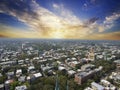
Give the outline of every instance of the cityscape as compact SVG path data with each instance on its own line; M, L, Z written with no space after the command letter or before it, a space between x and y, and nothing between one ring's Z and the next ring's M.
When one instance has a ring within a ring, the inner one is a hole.
M0 0L0 90L120 90L120 0Z
M98 41L92 40L94 41L88 40L52 40L26 39L1 39L0 44L0 84L0 90L120 90L120 41Z

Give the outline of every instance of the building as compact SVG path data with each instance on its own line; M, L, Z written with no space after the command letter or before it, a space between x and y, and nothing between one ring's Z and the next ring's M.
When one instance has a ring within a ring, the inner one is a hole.
M80 63L77 61L72 61L68 63L68 65L74 68L75 68L76 65Z
M93 77L95 73L95 71L90 71L88 72L84 71L76 74L75 75L74 81L78 83L80 85L87 81L88 79Z
M21 74L22 76L22 69L18 69L17 71L16 69L16 75L18 78Z
M113 80L114 83L119 84L120 84L120 72L112 72L112 74L108 77L112 80Z
M103 86L95 82L93 82L92 81L91 86L93 89L94 90L105 90Z
M33 66L29 66L28 68L28 72L31 73L35 73L35 67Z
M84 71L88 69L94 68L96 66L92 64L86 64L81 66L81 70Z
M42 74L40 72L38 73L33 74L35 78L43 77L42 76Z
M14 82L13 80L7 80L6 82L5 80L4 87L5 85L5 90L10 90L10 84Z
M20 76L18 79L19 82L25 82L26 78L26 76Z
M70 76L75 74L76 72L73 70L68 70L67 72L69 76L70 74Z
M89 53L88 54L88 58L90 61L94 61L95 59L94 49L92 48L91 48Z
M7 75L8 79L13 79L14 77L14 72L12 71L13 72L8 72Z
M27 90L27 86L25 85L21 85L23 86L18 86L14 89L17 90Z
M102 79L101 82L101 84L107 87L110 86L110 82L109 82L106 80Z
M91 78L97 73L102 70L102 66L97 67L99 68L91 69L86 69L86 65L85 68L80 72L76 74L75 75L74 81L81 85L82 84L87 81L87 80ZM88 66L89 66L89 65L88 64Z
M63 66L60 66L59 65L58 70L63 71L61 70L65 70L67 69Z
M118 73L119 71L120 73L120 60L115 60L117 61L114 61L116 65Z
M117 88L112 84L108 81L103 79L102 79L100 83L101 83L101 86L102 84L105 88L105 90L117 90Z

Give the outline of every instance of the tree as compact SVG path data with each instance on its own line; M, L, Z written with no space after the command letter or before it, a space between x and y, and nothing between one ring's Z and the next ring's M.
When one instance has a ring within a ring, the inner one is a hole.
M18 81L13 81L15 82L11 83L10 88L10 90L15 90L15 87L20 85Z
M4 82L7 78L6 74L5 76L4 74L1 78L0 76L0 84L4 83Z
M22 74L27 74L27 67L21 67L22 70Z
M46 84L48 85L44 85L43 90L54 90L54 86L52 85Z

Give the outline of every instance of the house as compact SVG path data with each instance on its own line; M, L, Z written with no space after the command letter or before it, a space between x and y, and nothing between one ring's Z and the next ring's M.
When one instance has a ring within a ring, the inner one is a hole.
M42 76L42 74L40 72L38 73L33 74L35 78L38 78Z
M93 82L92 81L91 86L93 89L94 90L105 90L103 86L95 82Z
M24 63L24 60L18 60L18 64L21 65L25 64Z
M21 85L23 86L19 86L15 87L15 90L27 90L27 86L25 85Z
M7 75L8 79L10 79L14 78L14 72L12 71L13 72L8 72Z
M28 69L29 74L30 73L34 73L35 71L35 67L33 66L29 66Z
M109 86L110 84L111 83L106 80L102 79L101 82L101 84L105 86Z
M70 76L75 74L76 72L73 70L68 70L67 73L68 71L68 75L70 75Z
M67 69L63 66L60 66L59 65L58 70L63 71L61 70L65 70Z
M30 76L26 76L28 77L26 78L29 83L31 78Z
M68 65L74 68L75 68L76 65L80 63L77 61L72 61L68 63Z
M52 66L47 66L49 65L45 66L42 66L41 64L41 69L44 71L49 70L53 68Z
M22 69L18 69L17 71L16 69L16 77L20 77L18 76L22 75Z
M120 60L117 60L113 62L116 64L117 70L119 73L120 69Z
M108 77L113 80L114 80L115 83L119 83L120 81L120 72L112 72L112 74Z
M27 64L31 63L30 62L30 61L27 57L25 60L26 65Z
M105 86L105 90L116 90L116 87L109 82L109 81L102 79L101 82L102 85Z
M37 78L42 77L42 75L39 71L39 73L32 74L27 77L27 81L31 82L32 81L36 80Z
M26 78L26 76L20 76L18 79L18 81L23 82L25 82Z
M5 86L5 90L10 90L10 84L14 82L13 80L7 80L7 82L6 80L4 84Z

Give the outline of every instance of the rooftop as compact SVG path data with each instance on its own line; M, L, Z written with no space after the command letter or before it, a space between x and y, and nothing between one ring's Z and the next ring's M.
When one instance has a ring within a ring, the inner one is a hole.
M83 77L87 76L87 72L79 72L81 73L77 74L79 77Z
M41 73L37 73L33 75L36 77L37 79L37 77L41 77L43 75Z
M23 86L18 86L14 89L17 90L27 90L27 89L26 85L21 85Z
M97 89L98 90L104 90L104 87L103 86L98 84L99 83L92 82L91 85L96 87Z
M119 63L120 65L120 60L115 60L117 61L113 61L118 64Z

